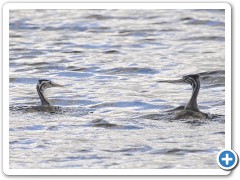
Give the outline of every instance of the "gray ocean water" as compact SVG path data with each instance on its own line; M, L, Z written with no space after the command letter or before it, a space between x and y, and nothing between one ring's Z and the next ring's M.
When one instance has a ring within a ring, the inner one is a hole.
M36 106L41 104L36 89L36 85L39 79L48 79L65 86L61 88L52 88L46 90L48 97L53 105L61 107L66 113L26 112L19 110L10 111L9 126L10 168L145 168L175 169L184 168L196 169L219 168L216 161L216 154L225 147L225 33L224 10L10 10L9 72L10 106ZM199 108L204 112L212 114L223 115L219 118L210 120L187 119L171 120L165 115L164 111L186 104L190 98L192 90L190 84L160 83L156 81L178 79L184 75L200 73L201 77L201 87L198 99ZM156 114L163 115L162 118L145 118Z

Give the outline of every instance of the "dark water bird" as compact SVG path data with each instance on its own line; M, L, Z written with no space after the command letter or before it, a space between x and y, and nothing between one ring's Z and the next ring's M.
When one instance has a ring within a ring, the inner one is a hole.
M64 86L53 82L49 80L44 79L40 79L42 80L39 80L37 86L36 85L37 92L41 101L41 105L39 106L24 106L10 107L10 110L23 110L27 112L33 112L40 111L54 113L61 112L61 108L57 106L52 106L49 100L46 95L45 90L49 88L56 87L62 87Z
M194 74L192 75L187 75L182 77L182 81L187 83L191 85L192 87L192 94L190 99L186 105L187 106L179 106L181 107L175 110L177 110L175 119L187 119L191 118L204 119L208 118L210 116L208 114L200 111L197 103L197 99L200 89L200 78L199 74Z
M172 83L187 83L191 85L192 87L192 94L190 99L186 105L184 106L180 106L174 109L166 111L163 114L159 115L149 115L150 119L169 119L173 120L182 119L206 119L210 117L209 114L205 113L200 111L197 103L197 99L200 89L200 84L201 86L200 79L200 75L198 74L190 74L192 75L187 75L178 80L163 81L159 81L157 82Z
M39 80L37 86L36 85L37 92L41 101L41 105L44 106L49 107L47 106L51 106L50 102L46 96L45 91L46 89L54 87L63 87L63 85L60 85L49 80L41 79L43 80Z

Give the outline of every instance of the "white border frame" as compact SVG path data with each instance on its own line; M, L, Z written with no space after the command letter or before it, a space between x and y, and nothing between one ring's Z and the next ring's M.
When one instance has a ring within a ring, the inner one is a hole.
M4 104L3 109L3 172L8 175L227 175L231 172L218 169L9 169L9 10L12 9L225 9L225 103L225 149L231 149L231 6L226 3L6 3L3 7L3 100Z

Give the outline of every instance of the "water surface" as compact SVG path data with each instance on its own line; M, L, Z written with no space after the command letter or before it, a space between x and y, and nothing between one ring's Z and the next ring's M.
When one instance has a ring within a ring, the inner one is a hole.
M10 168L158 168L162 169L191 168L218 168L216 157L217 153L225 147L225 70L225 32L224 11L220 10L10 10L10 43L10 58L9 63L10 79L10 106L32 106L41 105L36 90L36 85L39 79L48 79L65 86L64 88L53 88L45 91L53 104L67 110L66 114L54 114L41 112L27 113L23 111L10 111L10 127L9 131L10 155ZM165 111L187 103L191 95L191 85L184 84L158 83L159 80L180 79L183 75L200 73L202 80L202 84L198 100L199 106L202 111L212 114L223 115L219 118L211 120L184 119L175 121L167 119L142 118L156 114L161 114Z

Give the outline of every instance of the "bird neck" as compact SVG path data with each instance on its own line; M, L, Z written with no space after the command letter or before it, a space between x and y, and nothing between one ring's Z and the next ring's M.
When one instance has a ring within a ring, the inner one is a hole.
M50 103L43 90L41 89L41 85L40 87L38 86L37 85L37 90L39 97L41 101L41 105L44 106L50 106Z
M185 108L185 110L188 110L195 111L199 112L199 110L197 102L197 98L200 88L200 83L198 79L194 81L192 85L193 92L192 90L192 95L188 103Z

